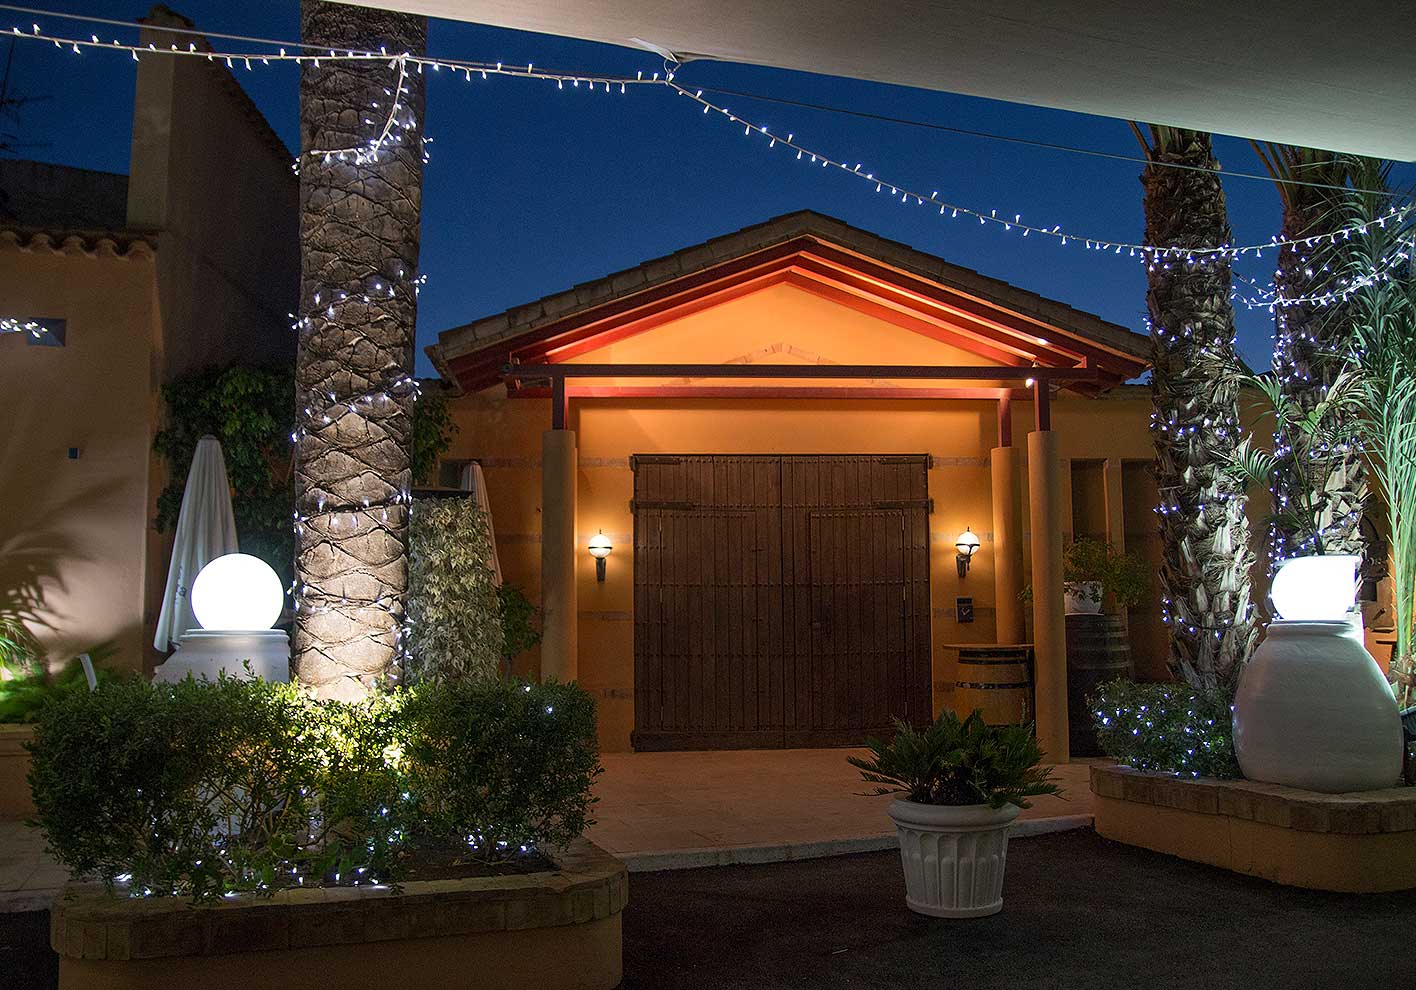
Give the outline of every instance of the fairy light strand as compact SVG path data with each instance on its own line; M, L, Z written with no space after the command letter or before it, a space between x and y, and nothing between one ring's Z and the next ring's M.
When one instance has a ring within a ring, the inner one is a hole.
M557 86L626 93L631 85L665 88L699 105L704 113L742 127L744 136L766 140L769 151L780 145L802 161L843 172L910 206L936 208L942 217L965 218L1002 231L1050 239L1062 245L1079 244L1090 250L1154 263L1166 258L1199 265L1212 260L1236 260L1289 246L1311 248L1333 243L1377 225L1406 218L1416 208L1409 204L1393 208L1388 215L1341 231L1304 238L1283 239L1276 236L1263 243L1201 247L1158 246L1080 234L1057 225L1045 226L1023 220L1021 214L975 209L943 198L937 189L927 194L877 174L859 161L852 165L798 141L794 133L783 135L705 98L702 90L690 90L675 81L676 63L666 62L664 72L640 73L633 77L540 70L531 62L523 67L494 62L440 58L408 53L338 49L313 50L304 46L279 47L276 52L225 52L174 43L164 46L101 40L96 34L86 39L47 34L35 23L29 32L14 26L9 33L16 38L45 42L80 56L86 49L122 52L137 60L146 55L160 54L201 58L237 69L282 62L317 66L326 61L383 61L399 70L399 85L392 94L381 132L365 146L336 149L314 149L305 155L317 157L334 156L375 157L398 128L398 96L410 66L420 72L445 70L471 80L474 75L484 79L494 75L555 82Z

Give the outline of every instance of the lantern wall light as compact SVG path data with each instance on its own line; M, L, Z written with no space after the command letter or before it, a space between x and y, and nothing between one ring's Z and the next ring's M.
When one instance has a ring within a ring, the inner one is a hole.
M606 580L606 559L612 551L613 545L609 538L600 531L595 535L588 542L588 551L596 562L596 576L598 583Z
M959 578L963 578L967 575L973 555L979 550L981 543L979 537L968 528L957 537L955 545L957 553L956 559Z

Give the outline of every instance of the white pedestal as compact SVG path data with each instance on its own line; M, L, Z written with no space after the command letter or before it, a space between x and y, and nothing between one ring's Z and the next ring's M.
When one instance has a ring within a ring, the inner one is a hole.
M194 629L181 638L179 649L154 671L153 681L170 683L180 681L190 674L196 678L214 680L223 672L230 677L243 678L251 676L268 681L285 682L289 681L290 647L288 635L284 630L232 631Z

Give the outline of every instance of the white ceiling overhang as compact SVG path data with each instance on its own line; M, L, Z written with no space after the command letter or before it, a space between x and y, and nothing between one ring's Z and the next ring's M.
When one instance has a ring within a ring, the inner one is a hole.
M1236 3L1223 0L997 0L985 3L948 0L379 0L378 7L607 43L912 86L1098 115L1188 127L1219 133L1404 160L1416 160L1416 12L1406 0L1323 2L1292 0Z

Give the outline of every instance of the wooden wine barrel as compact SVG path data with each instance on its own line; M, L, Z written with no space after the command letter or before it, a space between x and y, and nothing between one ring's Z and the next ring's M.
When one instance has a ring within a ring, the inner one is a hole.
M1071 756L1102 756L1096 735L1093 716L1087 702L1100 684L1120 678L1130 680L1134 675L1132 656L1125 625L1120 616L1105 614L1067 614L1066 621L1068 704L1070 747Z
M1016 725L1032 721L1034 709L1031 646L960 645L954 648L957 653L957 671L954 695L954 709L963 718L976 709L981 710L985 721L991 725Z

